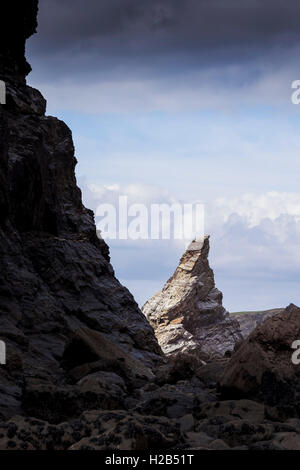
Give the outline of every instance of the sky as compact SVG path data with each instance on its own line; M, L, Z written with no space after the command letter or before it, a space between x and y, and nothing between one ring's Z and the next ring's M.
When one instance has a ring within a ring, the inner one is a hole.
M229 311L254 310L286 306L290 303L300 304L300 197L299 184L300 162L300 106L292 103L292 81L300 79L299 55L300 51L299 0L180 0L40 0L38 33L28 41L26 52L33 69L27 83L41 90L48 102L47 113L65 121L72 130L78 162L76 173L85 204L94 210L103 202L115 203L119 195L127 195L132 203L162 203L203 201L205 209L205 230L211 237L210 263L215 273L216 285L224 293L224 305ZM117 276L131 291L140 305L161 288L173 272L186 245L182 240L108 240L113 265Z

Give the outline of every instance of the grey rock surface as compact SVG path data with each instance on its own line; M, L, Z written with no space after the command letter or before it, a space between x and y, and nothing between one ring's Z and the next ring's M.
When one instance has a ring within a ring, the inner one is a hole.
M278 408L282 414L288 417L300 414L300 365L293 362L292 357L293 351L292 344L300 339L300 308L291 304L281 313L269 318L252 332L233 355L220 382L224 397L248 397Z
M284 309L279 308L277 309L272 309L264 311L236 313L237 314L231 314L231 318L238 321L240 326L241 334L242 332L243 339L246 339L250 334L258 325L262 324L265 320L278 314L283 312Z
M238 322L232 318L222 305L222 293L215 287L214 274L208 263L209 243L209 237L207 236L201 241L195 241L191 243L182 257L177 268L162 290L149 299L141 309L155 330L160 346L167 355L194 350L198 350L210 355L222 355L227 351L232 351L237 343L242 340Z
M153 331L129 291L118 282L110 263L109 250L105 242L97 237L92 211L85 208L82 203L81 192L76 183L75 172L76 161L71 131L61 120L45 115L46 101L39 92L26 85L26 74L31 70L24 57L25 40L35 30L36 22L37 2L27 0L23 2L4 2L5 20L10 32L5 42L0 42L0 79L5 80L7 87L7 104L0 106L0 339L7 344L7 365L1 368L0 383L0 418L8 418L16 413L23 413L28 405L28 396L25 392L27 382L34 376L36 394L40 383L41 391L48 387L64 387L69 378L63 366L64 353L75 333L87 329L101 338L112 355L126 356L126 364L139 362L140 376L151 377L151 370L163 357ZM87 362L99 362L99 355L88 352L89 345L83 341L73 348L73 368ZM30 412L32 416L40 413L41 403L30 401ZM110 367L113 372L113 360Z

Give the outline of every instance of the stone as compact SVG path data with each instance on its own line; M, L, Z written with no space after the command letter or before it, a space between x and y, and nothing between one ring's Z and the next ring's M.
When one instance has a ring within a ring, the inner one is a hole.
M164 449L172 448L176 443L183 441L178 424L170 422L167 418L152 416L142 416L137 413L127 414L117 411L112 413L101 414L97 412L92 412L84 415L84 419L89 421L89 425L93 424L93 432L90 437L86 437L70 447L70 450L121 450L142 451ZM94 420L98 421L102 432L97 434Z
M194 430L195 422L194 418L192 414L187 414L183 416L178 420L180 424L180 428L181 432L193 431Z
M197 419L200 419L217 416L219 417L221 416L244 419L255 422L263 422L265 415L265 409L264 405L256 402L243 399L245 400L229 400L206 403L200 406L197 412Z
M82 412L96 408L100 410L122 409L126 408L127 388L122 378L115 374L110 372L99 371L95 373L88 375L79 381L78 384L60 386L47 383L43 384L38 380L32 379L26 380L22 398L22 406L28 415L51 423L56 424L78 417Z
M190 449L194 450L207 449L208 449L210 444L214 441L214 439L203 432L196 432L190 431L185 433L185 438L188 443Z
M69 371L70 375L75 375L79 372L84 373L90 370L112 370L122 376L126 382L133 386L139 387L146 382L154 379L154 375L150 368L146 364L136 357L125 351L109 338L109 334L105 336L99 332L88 328L81 328L74 333L67 344L62 357L62 366Z
M165 364L157 368L156 373L156 381L159 385L176 383L181 380L191 380L199 376L202 378L202 372L203 366L207 364L204 360L208 360L207 356L198 352L193 351L189 352L180 352L176 354L169 356L167 364Z
M243 396L261 401L271 406L280 407L282 412L291 415L300 413L300 365L294 365L292 361L292 343L300 338L300 308L292 304L285 311L270 318L256 328L242 344L238 351L234 353L225 371L220 383L223 396L234 398Z
M238 321L243 339L246 339L249 335L257 326L261 324L267 319L284 311L284 309L277 308L279 309L271 309L266 311L258 312L248 312L233 314L231 314L231 318Z
M43 397L48 386L52 399L59 396L71 397L70 382L78 382L70 377L70 369L64 368L65 352L76 335L89 335L89 346L105 366L101 369L113 373L118 358L125 378L135 387L153 377L153 369L165 360L153 331L129 291L119 283L110 264L109 249L105 242L97 236L93 213L82 205L81 192L77 185L75 175L76 161L71 131L61 120L45 115L46 103L40 92L26 85L26 76L31 69L24 56L25 40L36 31L37 0L26 0L19 2L12 0L1 5L1 15L9 31L1 27L0 56L0 77L7 85L7 103L0 107L0 338L7 345L7 365L0 368L0 419L8 419L15 414L22 414L25 408L33 414L41 415L41 407L35 406L30 398L34 392ZM102 368L91 369L87 365L77 380ZM34 390L29 386L30 378L35 380ZM55 415L51 417L56 421L65 417ZM27 391L23 393L23 383L27 383Z
M0 450L67 450L76 440L77 435L75 429L76 426L78 430L84 432L80 423L74 424L74 427L67 423L63 423L57 426L38 419L20 416L15 416L5 423L0 425Z
M217 439L210 442L209 447L210 450L227 450L231 448L224 442L224 441L220 439Z
M214 274L208 263L209 243L209 236L200 241L193 241L183 255L177 268L162 290L149 299L141 309L154 329L160 345L166 355L173 355L181 352L200 351L209 355L223 355L228 351L232 351L237 343L242 340L238 322L232 318L222 305L222 293L215 287Z
M2 2L1 9L1 16L3 23L0 32L0 79L5 81L9 80L16 81L25 82L25 76L32 70L25 58L25 41L36 32L37 22L38 0L27 0L20 2L16 0L12 0L8 2Z
M273 446L279 450L300 450L300 433L290 432L286 432L288 433L281 433L275 434L275 436L273 440L272 441Z

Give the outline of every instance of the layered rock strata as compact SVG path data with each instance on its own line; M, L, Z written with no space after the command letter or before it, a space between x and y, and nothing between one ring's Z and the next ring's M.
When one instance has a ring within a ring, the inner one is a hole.
M238 321L241 331L243 338L246 339L255 328L263 323L267 319L285 311L281 308L277 308L259 312L245 312L241 313L231 314L231 318Z
M232 318L222 305L222 293L215 287L214 274L208 263L209 245L209 239L207 235L203 240L192 242L183 255L176 270L160 292L147 301L142 310L154 329L160 345L167 355L185 351L198 350L210 355L222 355L227 351L232 351L237 343L242 339L238 322Z

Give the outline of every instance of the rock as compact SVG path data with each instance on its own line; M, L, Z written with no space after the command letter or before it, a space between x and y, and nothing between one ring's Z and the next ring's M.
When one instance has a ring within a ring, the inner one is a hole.
M69 375L78 378L91 371L102 370L112 370L117 373L132 387L139 387L146 382L154 379L154 375L150 368L146 364L136 357L120 348L117 344L110 340L109 336L105 336L99 332L88 328L81 328L74 333L66 347L62 359L62 364L65 369L69 370Z
M0 79L25 82L25 76L30 72L31 68L24 57L25 49L25 42L30 36L36 32L37 20L38 0L26 0L20 3L16 0L12 0L8 2L2 2L1 9L1 16L3 19L3 24L0 33Z
M178 424L172 423L167 418L152 416L141 416L137 414L128 414L117 411L118 412L105 413L92 412L85 414L84 419L89 421L89 425L93 427L92 435L81 440L70 447L70 450L130 450L135 451L160 450L172 448L177 443L183 441ZM97 434L97 421L99 427L102 432Z
M229 358L225 357L218 357L201 366L197 371L197 375L203 383L207 388L214 388L218 387L218 385L224 373L225 368L229 362Z
M123 411L100 411L93 410L84 413L78 418L57 425L33 418L16 416L0 426L0 450L64 450L68 449L75 450L132 450L167 449L177 444L181 446L184 440L177 422L171 422L167 418L152 416L142 416L135 413L130 413Z
M272 442L274 448L280 450L300 450L300 433L290 432L286 432L288 433L280 433L276 434Z
M221 381L221 390L224 396L230 397L245 396L253 398L270 405L278 407L285 413L291 415L300 413L300 365L292 364L292 343L300 338L300 309L292 304L283 312L266 320L263 324L258 326L243 343L239 349L232 357Z
M155 410L155 415L160 416L166 416L172 419L180 419L184 416L194 413L203 403L215 401L216 397L212 391L208 391L201 382L193 380L195 381L181 381L176 384L166 384L153 391L148 391L142 390L138 403L134 410L141 414L153 414L153 410Z
M78 417L82 412L96 408L102 410L122 409L126 408L127 389L123 380L117 374L101 371L86 376L75 385L69 385L61 386L57 385L41 384L39 380L31 379L26 381L22 399L22 406L28 415L56 424L71 419Z
M202 373L203 367L206 363L203 359L208 360L208 357L206 355L193 351L189 352L180 352L176 354L170 356L168 363L161 366L156 370L156 381L160 386L166 383L170 384L174 384L181 380L191 380L196 377L202 377Z
M189 449L196 450L208 450L209 446L214 440L214 439L203 432L187 432L185 435L185 439L188 444L189 448Z
M239 322L241 332L244 339L246 339L253 330L259 325L263 323L266 319L283 312L285 309L270 309L270 310L259 312L247 312L231 314L231 318Z
M209 447L210 450L227 450L231 448L224 442L224 441L220 439L217 439L210 442Z
M134 410L140 414L147 415L152 414L154 409L157 416L165 416L171 418L180 418L192 411L194 403L194 397L192 393L182 392L176 386L166 385L165 386L156 390L156 391L144 393L142 400Z
M193 431L194 430L195 422L194 418L192 414L187 414L183 416L178 420L180 424L180 428L181 432Z
M0 57L0 79L7 83L7 104L0 106L0 339L5 342L7 347L7 365L1 367L0 386L0 419L7 419L14 415L28 412L40 415L39 404L34 407L31 398L36 393L43 397L48 386L51 400L63 395L70 398L70 370L63 367L67 348L77 334L90 338L82 341L105 367L101 369L112 373L119 358L123 375L134 387L153 377L152 369L163 362L163 356L153 331L128 290L119 283L110 264L109 250L105 242L97 237L93 213L82 205L81 190L77 186L74 172L76 163L71 131L64 123L53 117L45 116L46 101L38 91L26 85L26 76L30 68L24 56L25 41L36 29L37 0L26 0L19 2L13 0L1 6L1 15L8 27L8 33L1 28ZM101 370L84 364L93 360L82 357L80 379L86 375ZM30 388L23 394L23 384L33 377L35 381L35 392Z
M211 437L224 441L226 445L233 449L245 448L254 449L275 448L273 442L274 436L280 433L299 433L297 427L292 423L280 423L269 419L265 405L249 400L226 400L207 403L202 403L193 413L195 424L195 431L204 433Z
M265 417L265 406L262 404L248 400L229 400L225 401L219 401L201 404L195 416L199 420L207 418L220 417L222 416L227 418L236 419L236 418L243 419L253 422L263 422Z
M16 416L4 424L0 424L0 450L66 450L76 441L78 431L85 433L79 421L77 424L73 423L73 426L67 423L63 423L57 426L48 423L44 421L26 417Z
M181 259L178 267L173 275L167 282L162 290L147 301L142 310L154 328L160 345L167 356L181 352L200 351L211 355L223 355L227 351L232 351L237 343L242 340L238 322L232 319L229 314L222 305L222 293L215 287L214 274L208 263L209 243L209 237L205 237L202 241L195 241L191 243Z

